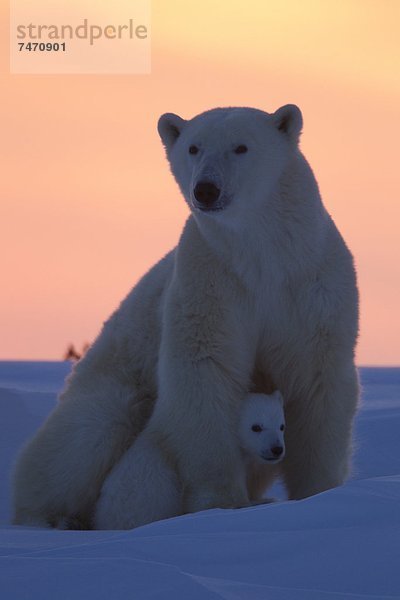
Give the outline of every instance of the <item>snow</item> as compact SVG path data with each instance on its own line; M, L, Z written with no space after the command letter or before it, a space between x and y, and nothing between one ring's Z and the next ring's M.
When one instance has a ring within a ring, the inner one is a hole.
M269 600L400 599L400 368L365 368L360 370L363 387L363 404L357 418L355 467L352 479L344 486L298 502L284 502L237 510L213 510L159 522L132 531L120 532L47 530L10 525L10 474L18 448L37 428L54 405L56 395L69 371L68 363L24 363L2 362L0 366L0 464L2 485L0 491L0 596L2 600L22 600L36 598L42 600L95 600L127 598L159 600Z

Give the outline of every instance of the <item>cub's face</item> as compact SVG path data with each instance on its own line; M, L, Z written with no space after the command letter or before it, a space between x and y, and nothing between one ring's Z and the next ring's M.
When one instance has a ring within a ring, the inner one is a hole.
M250 457L255 458L259 462L274 464L279 462L284 458L285 452L284 436L285 422L282 397L279 390L270 395L260 394L248 394L243 403L240 417L239 432L239 436L241 447Z
M293 148L297 146L302 123L301 113L297 107L288 104L271 115L257 109L245 108L224 108L211 110L187 121L173 114L167 113L160 118L158 126L159 132L165 147L172 171L191 210L197 218L204 218L204 215L215 217L223 212L224 216L243 213L243 209L254 210L264 205L277 183L284 169Z

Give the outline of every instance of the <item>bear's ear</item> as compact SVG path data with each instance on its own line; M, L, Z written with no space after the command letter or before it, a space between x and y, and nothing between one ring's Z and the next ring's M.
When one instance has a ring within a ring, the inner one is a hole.
M278 109L272 116L278 130L285 134L289 139L295 143L297 143L299 139L303 123L302 114L300 110L296 105L288 104Z
M168 153L171 150L186 123L186 121L177 115L172 113L165 113L159 118L158 125L158 131L162 141Z

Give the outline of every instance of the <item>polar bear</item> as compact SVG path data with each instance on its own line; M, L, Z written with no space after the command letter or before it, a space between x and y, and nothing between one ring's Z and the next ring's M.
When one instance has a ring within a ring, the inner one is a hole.
M106 479L96 506L93 525L95 529L131 529L155 521L180 515L183 511L183 489L173 463L145 428L130 448L123 456ZM270 395L249 393L242 404L239 416L238 435L238 444L241 449L244 465L238 464L238 477L252 474L267 464L278 464L284 457L285 452L284 437L285 422L282 397L279 390ZM252 499L252 503L263 502L260 497Z
M298 106L286 105L271 113L252 108L234 107L212 109L188 120L168 112L160 117L158 128L172 172L191 211L177 246L143 277L108 321L85 357L78 362L54 411L19 456L14 475L14 523L54 524L69 515L85 515L95 504L105 477L136 437L138 427L132 416L136 402L155 403L150 432L174 459L184 490L184 512L246 504L254 491L248 485L265 488L278 473L282 477L290 499L299 499L342 484L348 475L352 450L352 427L359 391L354 351L358 330L358 293L352 256L321 200L315 176L299 148L302 116ZM235 415L247 391L268 393L278 388L284 397L287 428L285 460L246 486L235 476L241 455L235 439Z

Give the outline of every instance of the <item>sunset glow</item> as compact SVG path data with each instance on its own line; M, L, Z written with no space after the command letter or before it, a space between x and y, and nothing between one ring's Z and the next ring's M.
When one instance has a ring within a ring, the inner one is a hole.
M361 295L361 332L358 350L358 364L399 365L400 246L399 237L400 42L398 33L400 2L364 0L257 2L193 2L152 0L152 71L150 75L10 75L8 61L8 12L1 3L1 112L1 246L2 280L0 303L0 359L60 359L69 341L79 346L95 337L101 325L143 273L176 243L188 212L168 168L155 126L162 112L175 112L187 118L214 106L235 105L253 106L272 112L285 103L296 103L303 111L304 125L301 146L316 175L324 201L356 259Z

